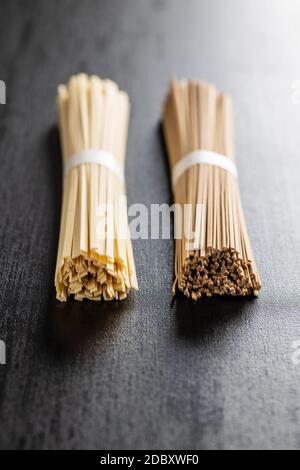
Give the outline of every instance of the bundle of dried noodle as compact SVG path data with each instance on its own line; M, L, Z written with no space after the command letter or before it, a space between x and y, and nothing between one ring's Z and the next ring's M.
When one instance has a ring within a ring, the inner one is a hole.
M118 86L111 81L81 74L70 78L68 85L58 86L58 103L60 122L60 130L65 172L63 201L59 244L55 280L57 299L64 301L72 295L78 300L88 299L94 301L120 299L125 299L130 291L138 289L132 247L128 227L127 212L119 201L125 198L125 184L116 171L112 171L115 167L123 173L125 160L129 115L129 100L127 94L119 90ZM108 161L101 164L85 158L95 151L103 158L107 155ZM124 238L119 236L119 227L123 227Z
M173 189L175 201L181 207L187 206L191 208L189 217L180 218L182 237L176 240L174 294L177 288L193 300L206 296L221 295L242 296L253 295L258 296L261 286L259 276L248 238L244 217L241 205L237 175L231 170L235 168L233 142L233 122L231 102L227 95L218 93L214 86L196 81L179 81L173 80L163 109L163 126L168 151L170 167L173 177ZM195 210L201 206L201 211ZM178 178L174 179L176 173Z

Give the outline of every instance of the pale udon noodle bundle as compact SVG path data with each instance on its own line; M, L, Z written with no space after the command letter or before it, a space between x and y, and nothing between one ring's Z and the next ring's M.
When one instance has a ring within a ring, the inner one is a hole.
M60 235L55 278L57 297L60 301L66 301L69 296L73 296L77 300L89 299L94 301L120 299L125 299L130 291L138 289L135 266L129 233L126 207L119 202L125 198L124 168L129 116L129 100L127 94L119 89L117 85L111 81L81 74L70 78L68 85L61 85L58 89L58 103L60 122L60 129L64 167L64 188ZM120 237L120 226L124 236Z

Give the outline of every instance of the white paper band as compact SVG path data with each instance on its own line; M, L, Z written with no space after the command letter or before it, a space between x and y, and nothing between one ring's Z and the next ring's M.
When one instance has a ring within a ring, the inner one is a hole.
M217 153L210 151L196 151L191 153L186 156L176 164L173 170L172 175L172 180L173 188L175 188L176 184L183 173L193 166L200 164L206 164L216 166L221 168L231 173L236 177L238 176L237 168L234 162L229 158Z
M89 149L88 150L84 150L76 154L69 158L65 166L64 170L65 176L70 172L72 168L87 163L100 165L110 170L124 183L124 172L122 167L117 160L114 155L105 150Z

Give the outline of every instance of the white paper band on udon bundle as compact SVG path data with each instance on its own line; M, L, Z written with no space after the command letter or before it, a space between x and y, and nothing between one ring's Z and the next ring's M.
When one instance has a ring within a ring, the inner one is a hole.
M111 153L105 150L91 149L87 149L89 150L84 150L70 157L65 165L64 172L66 177L73 168L81 165L87 163L100 165L110 170L119 178L122 183L124 183L124 171L122 167L119 163L115 156Z
M183 158L176 164L173 170L172 175L172 182L174 189L179 179L187 170L196 165L201 164L205 164L209 165L216 166L225 170L230 173L236 177L238 176L237 168L234 162L229 158L223 155L210 151L194 151Z

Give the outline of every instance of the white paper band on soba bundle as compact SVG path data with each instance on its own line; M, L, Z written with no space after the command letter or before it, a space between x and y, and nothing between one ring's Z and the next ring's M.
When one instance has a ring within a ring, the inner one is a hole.
M124 171L122 167L117 160L115 156L111 153L105 150L99 149L87 149L75 154L69 158L65 165L64 172L66 177L73 167L79 166L83 164L95 164L100 165L112 171L119 179L123 183L125 182L124 175Z
M172 184L174 190L177 183L181 176L193 166L201 164L205 164L215 166L221 168L230 173L234 176L238 177L237 167L233 161L227 157L221 154L215 152L203 150L199 150L191 153L186 156L176 164L172 172Z

